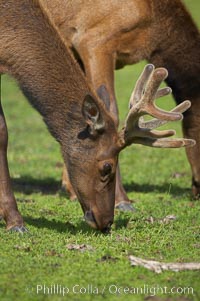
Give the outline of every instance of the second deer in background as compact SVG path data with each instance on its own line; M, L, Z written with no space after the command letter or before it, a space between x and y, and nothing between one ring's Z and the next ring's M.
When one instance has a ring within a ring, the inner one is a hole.
M187 154L192 170L192 191L194 196L198 197L200 193L200 78L200 34L188 11L180 0L112 0L108 1L102 0L96 1L90 0L86 1L78 0L69 1L39 0L47 7L50 16L75 56L90 82L101 98L105 100L117 126L118 124L118 112L114 87L114 70L129 64L134 64L145 59L157 67L164 67L170 72L166 82L172 88L174 97L178 104L185 99L191 99L192 107L186 112L183 122L183 132L185 137L195 139L197 143L195 147L186 149ZM131 209L128 198L121 183L119 169L117 173L116 196L116 206L123 209ZM70 196L74 197L73 189Z

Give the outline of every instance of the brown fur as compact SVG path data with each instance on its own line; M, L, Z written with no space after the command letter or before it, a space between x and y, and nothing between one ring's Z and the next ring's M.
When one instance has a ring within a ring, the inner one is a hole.
M104 101L99 98L90 86L86 78L51 21L47 16L45 11L37 0L0 0L0 73L7 72L16 79L20 87L31 103L42 115L50 131L60 144L65 163L67 167L67 174L84 211L86 221L92 226L103 231L109 230L113 221L115 196L115 182L118 153L124 148L132 143L138 143L150 146L165 147L177 147L193 145L193 141L181 139L159 139L172 136L175 131L151 131L152 128L140 128L138 119L142 115L147 113L161 120L176 120L182 117L180 113L188 108L189 102L174 110L177 112L164 112L155 107L153 102L156 94L165 95L169 93L169 89L157 91L160 84L167 75L167 71L162 68L156 69L151 65L146 67L136 91L140 95L138 104L132 105L124 128L118 134L116 124L108 108L111 99L105 86L101 86L98 91ZM7 229L13 229L20 232L25 231L22 218L18 210L12 190L8 167L7 154L8 133L2 107L0 101L0 213L6 221Z
M158 66L164 67L169 71L168 84L172 87L174 96L177 103L185 99L190 99L192 103L191 109L185 114L185 118L183 122L183 129L185 137L194 139L198 142L194 148L187 149L188 158L192 168L193 178L193 194L197 197L200 193L200 79L200 36L198 30L186 8L180 0L112 0L108 3L104 0L100 0L95 2L91 0L85 1L80 0L68 1L40 0L47 8L52 19L55 23L63 37L76 56L96 91L103 83L109 92L110 110L117 125L118 123L118 113L114 88L114 69L123 67L128 64L133 64L145 59ZM118 176L116 199L116 204L128 200Z
M112 223L114 211L115 167L117 163L117 154L109 154L109 147L113 140L117 140L117 130L112 119L105 109L102 101L98 99L95 93L88 84L79 66L73 58L66 46L52 25L37 1L29 0L1 0L0 5L0 67L1 73L7 72L17 80L20 87L31 103L42 115L50 131L60 143L65 163L68 167L70 178L81 203L84 212L91 211L95 217L96 227L102 230ZM11 187L6 157L7 141L7 129L2 109L0 105L0 141L0 184L0 212L7 224L7 229L23 227L23 221L18 211ZM102 184L99 169L99 164L105 161L111 162L113 167L112 173L114 175ZM106 150L107 154L103 161L99 159ZM92 115L91 119L95 117L95 121L90 121L90 110ZM104 132L100 134L98 132L102 127Z

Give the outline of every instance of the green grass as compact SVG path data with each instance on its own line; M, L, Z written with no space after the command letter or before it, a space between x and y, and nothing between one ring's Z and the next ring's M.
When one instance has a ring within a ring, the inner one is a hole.
M111 235L106 236L89 228L82 219L82 213L79 203L71 202L59 191L62 168L62 161L59 146L50 135L37 112L31 108L13 81L4 75L2 89L3 103L9 131L9 159L10 171L19 208L29 229L30 233L22 236L17 234L6 232L4 223L0 221L0 300L6 301L13 300L27 301L32 300L139 300L200 300L200 292L199 283L200 275L199 271L167 272L158 275L141 267L132 268L127 256L134 255L143 258L169 262L181 262L200 261L200 203L191 199L190 189L191 183L191 172L186 158L184 149L176 150L165 150L153 149L142 146L132 146L123 151L120 157L123 181L130 198L135 200L134 206L138 210L134 213L122 213L116 212L115 221ZM128 100L135 81L142 69L143 63L116 72L116 86L122 124L127 112ZM44 285L53 289L53 284L70 289L67 295L44 293ZM194 294L174 294L168 293L172 287L181 288L193 287ZM86 244L94 249L83 252L76 250L68 250L68 244ZM158 102L162 107L169 109L175 105L171 97L167 97ZM146 288L146 293L135 294L122 292L121 288ZM199 16L197 13L199 5L196 1L185 1L192 10L197 21ZM160 219L173 214L177 219L167 224L160 223ZM180 124L173 124L178 136L182 136ZM154 295L154 289L158 289L158 299L151 299L150 295ZM159 294L163 288L167 287L168 294ZM43 290L37 294L37 285L43 286ZM115 287L119 288L119 293L115 293ZM154 220L153 224L149 221L151 216Z

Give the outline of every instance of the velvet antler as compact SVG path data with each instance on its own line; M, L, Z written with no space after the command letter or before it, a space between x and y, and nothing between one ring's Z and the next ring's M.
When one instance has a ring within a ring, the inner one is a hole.
M182 120L183 116L182 113L190 107L191 103L187 100L182 103L169 112L158 108L155 104L155 99L167 95L171 93L171 89L168 87L158 89L163 80L167 77L168 73L166 69L160 68L155 69L154 65L148 64L145 68L137 82L134 90L131 96L129 106L130 110L126 119L124 128L120 131L119 135L120 147L123 148L133 143L147 145L147 146L165 148L178 148L184 146L191 146L195 145L195 141L191 139L177 138L165 138L175 135L175 130L165 130L159 131L154 129L170 121ZM149 121L144 121L143 116L145 115L149 115L156 118Z

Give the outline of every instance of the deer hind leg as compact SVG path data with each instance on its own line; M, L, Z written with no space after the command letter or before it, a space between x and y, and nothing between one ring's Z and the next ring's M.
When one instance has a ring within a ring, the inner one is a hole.
M186 152L192 171L192 193L195 198L198 199L200 198L200 104L197 99L196 101L192 102L192 105L190 109L186 112L185 111L183 122L183 131L185 138L190 138L196 140L196 145L190 148L186 148Z
M8 135L6 123L1 103L1 98L0 101L0 214L6 222L6 226L7 230L11 230L19 232L23 232L27 229L24 227L23 220L18 210L15 198L12 190L11 183L8 166L7 157L7 153ZM1 96L1 90L0 93ZM1 86L1 81L0 84Z

